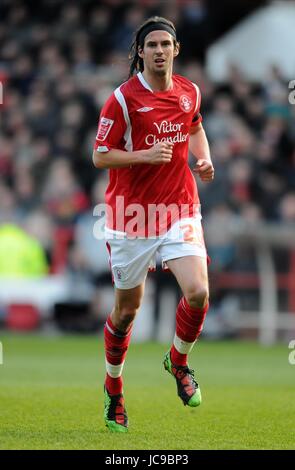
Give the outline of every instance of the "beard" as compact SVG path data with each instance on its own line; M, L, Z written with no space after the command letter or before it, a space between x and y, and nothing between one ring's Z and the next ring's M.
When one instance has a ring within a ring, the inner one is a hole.
M166 75L166 72L164 71L156 71L155 75L156 75L160 77L162 77Z
M158 70L158 69L154 71L154 74L158 76L158 77L162 77L166 75L167 74L167 70L162 69Z

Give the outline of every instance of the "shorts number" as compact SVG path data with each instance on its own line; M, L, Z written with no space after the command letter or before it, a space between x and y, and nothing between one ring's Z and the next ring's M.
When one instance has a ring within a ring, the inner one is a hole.
M191 224L185 224L180 226L183 232L183 237L185 242L190 243L197 243L197 234L196 227Z

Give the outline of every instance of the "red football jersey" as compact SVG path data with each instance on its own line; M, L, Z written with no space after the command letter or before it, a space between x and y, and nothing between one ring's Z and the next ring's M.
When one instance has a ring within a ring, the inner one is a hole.
M166 232L177 217L181 218L193 215L199 207L199 198L195 179L188 165L189 130L200 123L202 119L200 112L201 95L198 87L186 78L173 74L172 79L173 85L170 90L154 92L139 72L115 90L102 109L94 148L99 152L107 152L113 148L129 151L147 149L161 141L173 142L173 156L170 163L159 165L143 164L117 169L109 169L110 179L106 192L107 216L106 227L117 231L144 236L154 236ZM172 207L165 214L163 207Z

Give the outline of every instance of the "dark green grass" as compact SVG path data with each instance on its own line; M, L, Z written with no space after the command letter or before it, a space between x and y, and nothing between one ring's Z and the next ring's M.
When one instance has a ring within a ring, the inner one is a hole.
M191 355L190 365L197 369L197 376L202 388L203 402L200 408L192 409L183 406L176 394L176 387L172 377L162 370L162 359L167 347L157 344L131 344L125 368L125 394L131 429L128 434L112 434L105 428L103 420L103 392L104 362L102 341L92 337L66 337L16 336L4 334L2 338L4 353L4 363L0 368L0 449L175 449L295 449L294 427L295 417L295 367L288 364L288 344L265 349L252 343L200 341Z

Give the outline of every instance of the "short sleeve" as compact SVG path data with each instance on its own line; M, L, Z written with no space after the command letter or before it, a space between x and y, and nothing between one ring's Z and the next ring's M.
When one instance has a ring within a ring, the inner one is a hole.
M192 119L191 127L195 127L202 122L202 116L200 112L201 102L201 93L198 86L194 83L192 84L194 85L196 92L196 102L194 112Z
M122 143L124 139L124 135L126 130L126 125L121 105L119 103L113 93L109 98L102 109L100 115L94 149L100 152L107 152L113 148L122 148Z

